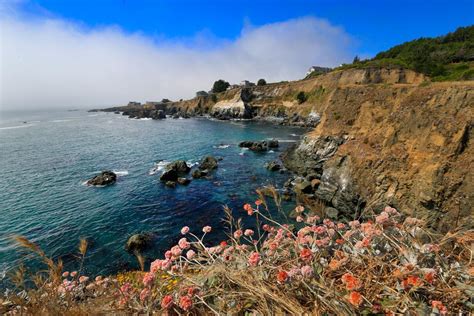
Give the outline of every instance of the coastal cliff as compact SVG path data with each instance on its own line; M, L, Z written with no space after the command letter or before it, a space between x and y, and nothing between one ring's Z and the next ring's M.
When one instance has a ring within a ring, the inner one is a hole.
M286 167L309 181L316 179L320 182L305 193L307 198L323 202L327 208L336 209L342 214L351 217L358 216L365 212L379 212L383 206L388 204L398 208L407 214L425 217L432 226L442 227L446 224L469 219L472 215L474 185L470 169L474 164L471 140L474 121L474 82L431 82L424 75L402 68L368 68L335 71L309 79L291 82L284 82L244 88L236 88L222 93L197 97L190 100L160 104L152 108L132 106L107 109L138 117L154 115L158 110L173 116L187 116L207 115L220 119L250 119L268 121L280 124L314 127L299 144L283 155L283 160Z

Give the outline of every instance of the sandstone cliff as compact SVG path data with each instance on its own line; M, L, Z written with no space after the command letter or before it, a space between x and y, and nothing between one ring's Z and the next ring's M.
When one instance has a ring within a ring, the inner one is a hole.
M303 176L320 179L307 196L322 201L328 207L335 208L349 216L356 216L363 212L379 211L382 206L389 204L408 214L424 217L434 226L472 221L474 198L473 169L474 165L472 137L474 122L474 81L431 83L427 77L412 71L398 68L386 69L374 68L336 71L307 80L277 83L241 89L230 90L224 93L166 104L166 114L195 115L210 115L221 119L240 118L249 118L273 121L278 123L315 127L297 147L285 154L283 161L288 168ZM304 92L304 102L295 98L299 92Z

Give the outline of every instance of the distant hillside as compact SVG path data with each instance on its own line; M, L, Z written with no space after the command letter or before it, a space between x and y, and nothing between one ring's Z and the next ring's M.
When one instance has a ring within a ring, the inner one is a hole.
M455 31L446 35L433 38L422 38L407 42L393 47L386 51L378 53L374 58L361 61L356 57L353 63L343 65L337 69L376 67L402 67L414 70L429 76L435 81L458 80L474 80L474 26L468 26L459 28Z

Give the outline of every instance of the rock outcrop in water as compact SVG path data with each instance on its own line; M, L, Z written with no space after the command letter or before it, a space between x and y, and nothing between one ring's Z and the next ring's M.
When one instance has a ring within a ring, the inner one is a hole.
M137 234L133 235L128 239L126 243L125 248L128 252L134 253L136 252L140 253L147 249L151 244L153 237L151 234L147 233L142 233L144 234Z
M178 178L189 173L191 169L184 160L178 160L166 165L165 170L160 177L160 180L165 182L168 186L172 186L170 182L175 182L179 179Z
M201 161L199 165L199 169L201 170L205 170L210 171L218 168L218 162L216 158L211 156L205 156Z
M279 145L278 140L272 139L273 140L253 141L243 141L239 143L239 147L246 148L251 149L249 150L260 152L267 151L273 148L278 148Z
M117 176L114 172L110 171L104 171L99 175L98 175L87 181L87 185L96 186L105 186L110 185L116 182L117 178Z

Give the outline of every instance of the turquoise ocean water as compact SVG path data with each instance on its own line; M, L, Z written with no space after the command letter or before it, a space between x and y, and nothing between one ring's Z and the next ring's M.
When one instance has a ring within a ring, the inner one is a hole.
M21 261L36 267L35 260L18 249L10 240L12 234L23 235L40 245L50 257L63 259L68 270L77 267L77 245L80 238L88 238L90 245L85 264L87 274L106 274L137 267L136 259L124 250L124 244L129 236L138 232L149 232L157 236L153 246L146 254L149 259L160 256L165 249L178 240L180 227L187 225L197 232L206 224L215 228L210 238L217 241L225 237L222 231L223 205L229 205L237 216L245 216L241 208L244 202L255 201L254 189L269 183L281 188L289 175L269 172L264 167L264 162L276 159L285 148L299 139L304 129L251 122L225 122L200 119L133 120L113 113L88 113L84 111L64 112L49 111L33 113L0 113L0 272L12 270ZM223 158L211 180L195 180L188 186L179 186L175 189L167 188L159 181L160 169L167 162L181 158L194 164L205 154ZM268 138L278 138L281 146L277 150L263 154L243 150L236 145L243 140L260 140ZM102 170L114 170L119 176L117 183L105 188L86 187L84 182Z

